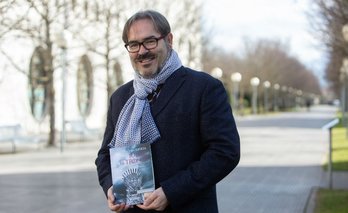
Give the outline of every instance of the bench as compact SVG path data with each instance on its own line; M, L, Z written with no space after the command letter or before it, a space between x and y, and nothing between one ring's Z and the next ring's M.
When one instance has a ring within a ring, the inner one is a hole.
M13 144L12 145L12 153L15 153L16 151L16 145L20 143L32 143L39 144L41 140L41 138L36 136L32 136L23 134L22 128L20 124L16 124L14 125L8 125L0 126L0 142L9 143Z
M87 139L93 138L96 139L96 138L100 139L101 137L101 133L100 129L94 128L90 128L86 125L85 121L81 120L71 120L65 122L66 126L66 132L69 133L74 133L79 134L80 138L80 141Z

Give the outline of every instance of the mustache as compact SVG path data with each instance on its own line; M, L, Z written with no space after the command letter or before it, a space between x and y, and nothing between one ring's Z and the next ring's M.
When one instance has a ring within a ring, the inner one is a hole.
M148 52L147 53L140 55L138 55L137 59L136 57L136 61L141 61L146 59L150 59L155 57L155 54L151 53L152 52Z

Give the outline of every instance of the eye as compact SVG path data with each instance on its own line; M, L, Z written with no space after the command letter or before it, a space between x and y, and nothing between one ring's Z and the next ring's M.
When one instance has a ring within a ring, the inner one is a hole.
M156 45L157 41L156 39L152 38L150 39L148 39L144 41L144 44L148 46L151 46Z
M139 45L139 43L135 42L131 42L133 43L129 43L128 46L130 49L137 49Z

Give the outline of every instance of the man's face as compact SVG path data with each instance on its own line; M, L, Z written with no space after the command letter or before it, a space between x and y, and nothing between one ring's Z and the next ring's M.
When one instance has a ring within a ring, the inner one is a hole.
M160 71L160 69L168 54L169 48L171 48L172 42L172 34L170 33L163 39L158 40L158 44L156 48L148 50L142 45L140 45L140 51L133 53L129 53L131 62L134 69L137 72L145 78L151 78L155 74ZM128 42L142 42L149 38L158 38L163 35L156 31L153 24L150 20L146 19L135 21L130 28L128 35ZM166 45L165 39L169 42Z

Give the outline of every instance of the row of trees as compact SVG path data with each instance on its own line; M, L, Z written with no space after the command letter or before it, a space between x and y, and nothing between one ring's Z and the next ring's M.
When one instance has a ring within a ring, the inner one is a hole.
M212 70L215 66L219 66L223 71L222 80L228 88L232 88L232 84L231 77L232 73L237 72L241 73L242 77L240 84L241 87L245 93L251 93L250 79L257 76L261 82L268 81L273 85L277 84L298 90L300 90L304 93L321 95L321 90L320 85L316 76L304 65L295 57L290 55L288 46L280 41L272 40L259 40L257 41L245 40L244 47L241 56L236 56L235 54L214 48L205 48L203 63L205 70Z

